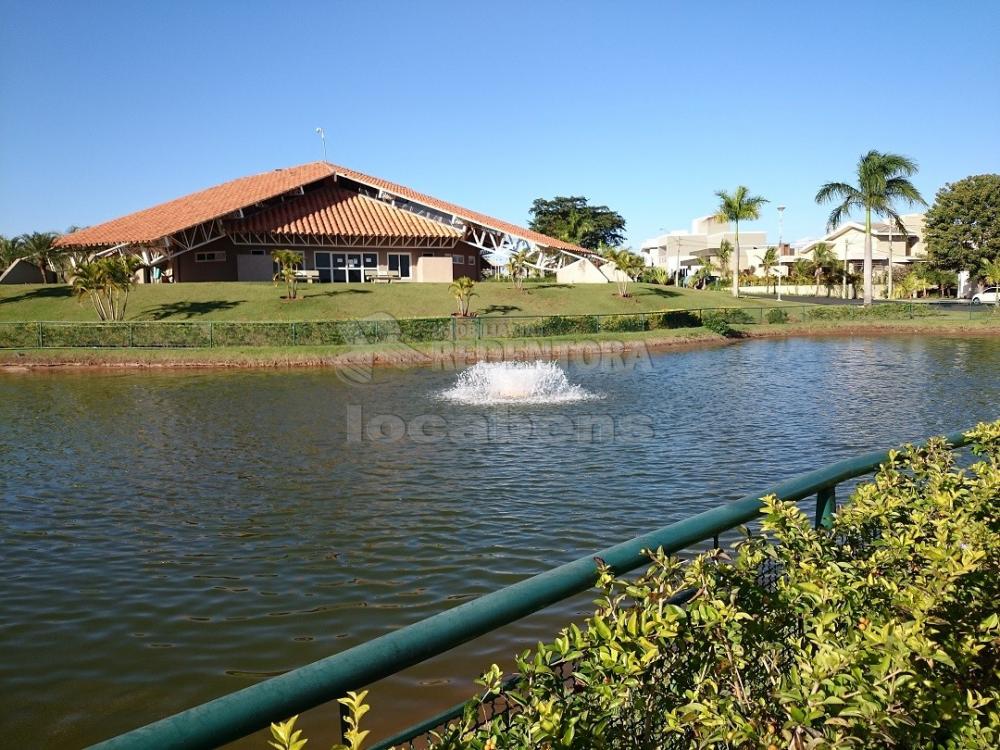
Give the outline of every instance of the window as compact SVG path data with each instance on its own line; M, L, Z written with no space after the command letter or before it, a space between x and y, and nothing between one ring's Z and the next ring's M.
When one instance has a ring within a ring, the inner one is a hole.
M207 252L197 252L195 255L195 262L201 263L202 262L222 262L226 261L226 251L209 251Z
M465 265L465 255L452 254L453 264L460 265Z
M398 272L401 279L408 279L411 277L410 270L411 257L409 253L388 253L387 258L388 270Z
M254 255L261 256L267 254L267 251L263 249L252 249L248 251L250 255Z

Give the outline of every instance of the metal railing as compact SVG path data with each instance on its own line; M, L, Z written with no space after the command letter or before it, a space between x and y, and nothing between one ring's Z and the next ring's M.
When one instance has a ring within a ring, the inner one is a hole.
M815 520L817 527L830 525L836 509L836 488L841 483L871 473L887 460L889 451L875 451L837 462L813 471L557 567L336 654L134 730L94 746L97 750L200 749L214 748L265 728L271 724L346 695L348 691L357 690L593 587L598 576L594 557L600 557L617 576L649 563L645 550L661 548L671 554L710 539L717 545L719 535L759 518L763 497L774 494L780 500L797 502L815 495ZM460 705L374 746L376 750L416 737L460 714ZM944 436L953 447L963 447L970 442L963 431Z

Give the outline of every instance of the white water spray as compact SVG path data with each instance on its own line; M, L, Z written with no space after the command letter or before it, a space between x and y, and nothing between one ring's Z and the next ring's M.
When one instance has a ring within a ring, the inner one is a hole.
M461 373L453 387L441 393L442 398L460 403L481 405L505 404L563 403L593 399L598 397L578 385L571 384L562 368L555 362L536 361L532 362L479 362Z

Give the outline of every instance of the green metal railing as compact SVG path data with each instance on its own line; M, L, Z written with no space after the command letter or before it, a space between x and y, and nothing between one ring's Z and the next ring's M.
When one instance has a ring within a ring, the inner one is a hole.
M593 587L598 576L594 556L600 557L617 576L649 563L643 550L662 548L671 554L710 539L717 545L719 535L759 518L763 497L773 494L782 500L797 502L816 495L816 526L830 526L836 507L836 487L844 482L872 472L888 459L888 451L874 451L829 465L720 506L557 567L362 644L95 745L99 750L198 749L214 748L267 727L271 723L331 701L412 666ZM412 738L458 715L459 706L376 746L380 748ZM961 448L969 442L962 431L945 436L950 445Z

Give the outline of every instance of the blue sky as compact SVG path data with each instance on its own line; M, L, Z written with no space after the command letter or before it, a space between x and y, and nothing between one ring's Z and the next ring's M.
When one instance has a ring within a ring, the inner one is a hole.
M580 193L625 215L630 244L715 210L714 190L744 184L772 201L758 227L777 237L776 204L785 204L785 240L821 234L827 212L812 200L821 182L850 178L859 154L871 148L905 153L921 163L916 183L929 201L940 185L971 174L1000 171L1000 6L996 1L816 2L395 2L15 2L0 0L0 234L91 224L238 176L322 158L316 126L325 127L330 160L523 224L533 198Z

